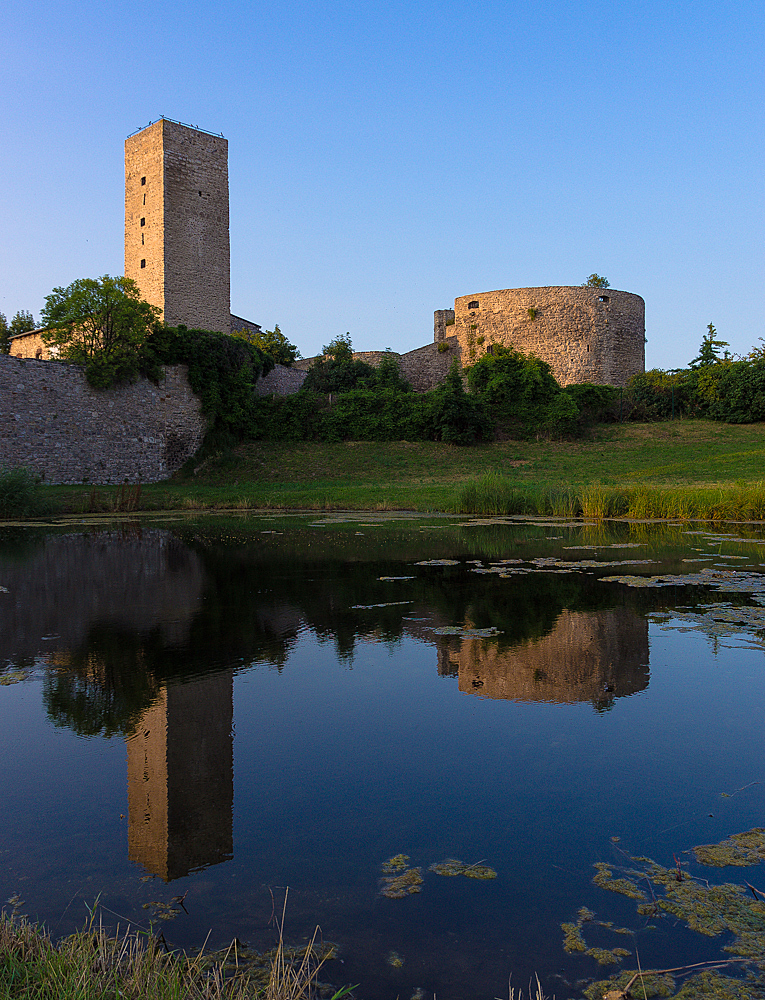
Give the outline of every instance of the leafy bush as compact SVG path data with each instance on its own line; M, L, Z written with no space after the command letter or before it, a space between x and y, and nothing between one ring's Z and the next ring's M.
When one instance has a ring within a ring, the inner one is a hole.
M731 423L746 423L765 421L765 360L761 359L755 361L745 360L734 362L723 362L703 368L698 375L698 394L705 402L710 418Z
M646 421L671 419L673 412L676 417L687 415L701 415L700 405L695 390L698 374L689 372L668 372L656 369L635 375L630 379L621 404L615 399L614 406L620 406L623 419ZM619 413L615 411L615 418L618 419Z
M4 518L27 517L45 513L46 505L40 495L38 479L25 467L11 468L0 467L0 517Z
M468 370L468 381L471 391L481 400L490 419L502 429L518 436L540 433L556 435L571 435L578 430L579 409L575 397L563 393L548 364L533 355L494 345L492 353L484 356Z
M421 416L420 436L431 440L447 442L460 445L467 445L493 437L492 425L482 400L465 392L459 362L455 358L444 382L433 390L421 397L423 409Z
M373 383L375 375L375 371L373 367L359 360L354 360L351 355L350 359L343 357L321 359L313 364L309 370L303 385L303 389L326 394L347 392L359 388L363 388Z
M603 422L608 422L613 419L613 406L618 400L619 392L614 386L589 383L581 383L567 386L563 388L562 392L573 400L579 411L579 420L581 425Z
M202 411L208 421L208 445L211 439L241 438L249 436L256 406L255 386L258 378L273 369L273 362L256 347L245 340L210 331L188 329L181 325L176 328L158 326L142 348L140 358L141 372L156 381L161 377L162 365L187 364L190 385L201 401Z

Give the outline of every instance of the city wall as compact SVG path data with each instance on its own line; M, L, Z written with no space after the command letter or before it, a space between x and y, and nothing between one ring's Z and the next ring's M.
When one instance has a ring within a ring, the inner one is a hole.
M448 327L458 340L463 366L470 365L491 350L494 344L534 354L549 364L556 379L563 385L587 382L624 386L632 376L645 370L645 302L639 295L607 288L555 286L549 287L508 289L462 296L455 300L454 326Z
M169 478L200 446L206 429L199 400L189 386L185 365L165 369L165 377L158 386L144 379L136 383L107 390L96 390L89 386L80 367L53 361L39 361L0 355L0 466L25 466L47 483L92 483L109 484L151 482Z

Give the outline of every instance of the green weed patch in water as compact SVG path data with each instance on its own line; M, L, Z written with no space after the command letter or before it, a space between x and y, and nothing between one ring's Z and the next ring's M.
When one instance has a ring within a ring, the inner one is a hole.
M631 996L663 996L686 1000L708 997L754 1000L765 998L765 903L756 890L733 884L712 885L708 880L695 878L679 863L669 869L646 857L631 857L640 869L624 869L622 878L613 878L615 866L600 862L596 864L595 884L636 900L638 915L659 918L664 914L670 915L693 931L707 937L728 936L722 951L729 957L701 964L711 966L698 973L698 965L643 973L626 972L607 980L596 982L584 991L588 1000L600 1000L604 997L622 998L628 988ZM693 852L700 863L717 866L755 864L765 860L765 829L757 828L734 836L718 844L694 848ZM582 929L591 912L581 908L576 923L562 924L565 951L584 953L599 962L607 959L607 952L587 947ZM721 970L725 963L735 963L750 967L744 978L724 974ZM650 886L651 901L637 884L642 879ZM677 979L690 976L677 991ZM618 960L622 949L614 949L612 953Z
M421 892L423 880L420 868L409 868L397 874L391 874L382 879L381 894L387 898L398 899Z
M496 878L497 874L495 870L488 866L479 863L471 865L467 865L456 859L446 859L445 861L431 865L428 870L445 877L453 877L462 875L466 877L482 880L487 880Z
M627 896L633 899L645 902L647 898L646 893L639 889L636 883L628 879L621 878L613 879L613 866L600 862L595 865L597 873L592 882L601 888Z
M387 874L402 871L406 869L410 860L410 856L403 854L398 854L385 861L382 866L382 871Z
M693 848L694 856L699 863L708 866L716 867L737 866L742 867L758 864L765 861L765 828L754 828L748 831L733 835L729 838L717 844L709 845L701 845Z

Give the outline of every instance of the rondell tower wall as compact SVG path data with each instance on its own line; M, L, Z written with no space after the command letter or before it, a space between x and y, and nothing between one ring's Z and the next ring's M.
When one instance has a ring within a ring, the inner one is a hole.
M135 280L144 299L160 308L165 323L229 333L231 328L230 297L229 196L228 188L227 139L163 118L127 138L125 145L125 276Z

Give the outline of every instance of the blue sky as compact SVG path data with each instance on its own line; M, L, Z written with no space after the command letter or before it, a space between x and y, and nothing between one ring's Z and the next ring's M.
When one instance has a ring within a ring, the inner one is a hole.
M647 367L679 368L693 358L710 320L734 352L745 353L765 334L763 326L763 50L765 7L763 0L631 2L450 2L212 2L4 0L0 63L0 169L4 197L0 213L0 309L9 319L20 308L38 315L50 290L80 277L123 273L123 145L126 135L163 115L222 134L229 140L232 311L271 329L276 322L307 357L347 330L356 349L412 349L432 339L432 310L451 307L455 296L508 287L581 284L593 270L646 299Z

